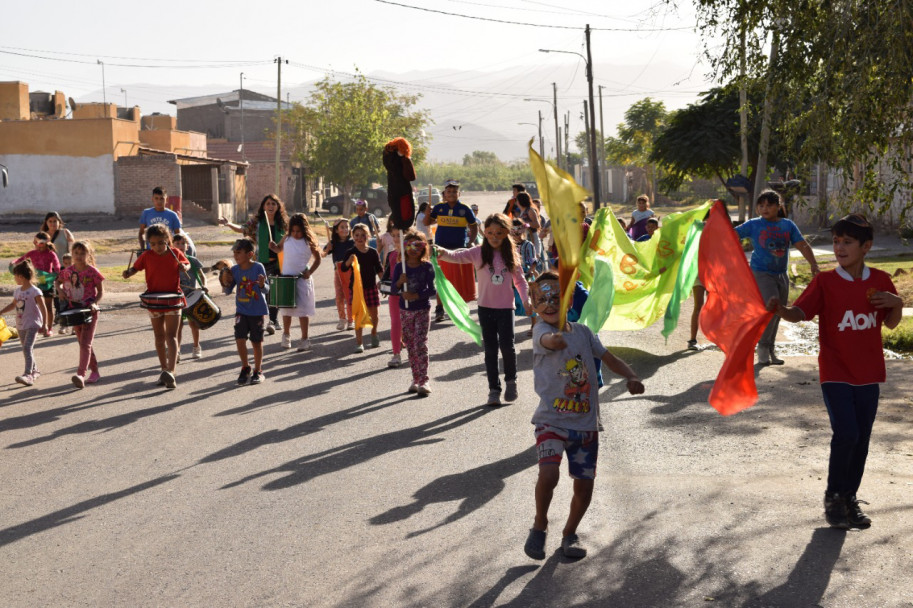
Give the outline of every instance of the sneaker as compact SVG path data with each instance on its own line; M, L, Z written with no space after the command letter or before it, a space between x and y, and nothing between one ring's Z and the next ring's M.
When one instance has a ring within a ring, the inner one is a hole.
M238 386L247 384L251 374L251 368L248 366L244 366L241 371L237 380Z
M445 319L445 314L443 310L442 309L440 310L436 310L434 320L434 322L441 322Z
M297 349L298 352L301 352L311 350L311 344L309 339L305 338L299 342Z
M431 394L431 387L426 383L417 387L417 393L422 396L426 396Z
M363 353L364 351L365 350L363 345L361 344L357 344L354 350L355 353Z
M518 392L517 385L516 381L507 381L504 393L504 400L507 402L512 402L517 400L518 396Z
M192 352L190 359L201 359L202 357L202 350L200 346L194 346Z
M250 384L252 385L261 383L264 377L262 371L254 371L250 379Z
M371 348L375 348L379 347L379 339L377 335L376 334L372 334L370 340L371 338Z
M847 513L847 502L837 493L825 493L824 499L825 517L828 524L832 527L842 529L849 529L849 523Z
M491 406L497 406L501 405L500 390L490 390L487 401L486 405Z
M94 384L99 381L101 377L98 371L92 371L88 377L85 381L86 384Z
M531 559L541 560L545 559L545 543L547 534L546 531L538 530L531 528L524 547L524 551Z
M697 340L688 340L687 343L687 350L691 351L695 351L699 350L697 346Z
M157 384L157 386L165 386L166 384L166 375L169 373L164 370L163 369L160 373Z
M419 386L417 384L414 383L409 386L407 393L418 393Z
M15 377L15 382L16 382L25 386L32 386L34 383L34 377L30 374L25 374L20 376Z
M337 324L336 327L337 330L345 330L346 328L346 320L344 319L340 319Z
M273 323L267 323L266 326L265 331L266 329L266 334L271 336L275 334L276 332L276 328Z
M562 551L567 558L578 559L585 557L587 554L587 550L582 544L577 534L570 534L563 537L561 545Z
M388 367L395 368L400 366L402 362L400 353L395 353L387 363Z
M68 326L64 326L59 328L58 335L65 335L69 334L69 332L70 328Z
M177 385L176 381L176 377L170 372L164 372L164 384L167 389L175 389Z
M354 321L348 321L346 328L346 330L353 330L355 329L355 325Z
M290 349L292 345L291 335L283 332L281 340L281 348L286 349Z
M84 388L86 383L84 378L78 374L71 376L71 381L76 388L80 389Z
M33 381L37 381L41 374L36 368L35 370L33 370L31 374L30 374Z
M872 522L870 518L861 510L860 503L867 504L867 502L858 500L855 494L846 498L846 502L847 518L850 525L856 528L866 528L870 527Z

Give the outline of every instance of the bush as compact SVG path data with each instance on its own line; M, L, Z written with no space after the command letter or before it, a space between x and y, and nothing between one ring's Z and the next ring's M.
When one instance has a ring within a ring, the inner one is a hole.
M882 334L884 347L897 352L908 353L913 354L913 317L903 317L900 323L896 328L892 330L882 327Z

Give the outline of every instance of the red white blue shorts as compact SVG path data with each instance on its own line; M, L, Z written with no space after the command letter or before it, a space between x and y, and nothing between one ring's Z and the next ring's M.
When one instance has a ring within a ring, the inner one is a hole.
M539 464L553 464L560 465L563 452L567 453L569 477L576 479L591 480L595 478L598 453L598 431L579 431L541 424L535 427L536 446Z

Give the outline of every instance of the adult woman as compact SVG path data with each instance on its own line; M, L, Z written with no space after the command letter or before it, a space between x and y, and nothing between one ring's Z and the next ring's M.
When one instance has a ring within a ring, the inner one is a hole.
M424 234L429 240L432 235L430 226L426 226L423 221L426 214L430 212L431 205L427 201L420 204L416 217L415 224L415 228Z
M69 253L70 245L75 242L75 238L71 232L64 227L63 221L59 213L55 211L47 212L40 230L42 232L46 232L50 237L50 241L55 247L56 253L60 258Z
M230 223L225 217L220 217L219 223L252 239L257 246L256 260L264 266L268 275L275 276L280 274L278 254L270 250L268 246L270 242L277 243L286 235L289 219L284 204L276 194L270 193L263 198L256 213L251 215L247 222L241 225ZM272 336L279 327L277 307L269 307L270 322L267 328L267 333Z

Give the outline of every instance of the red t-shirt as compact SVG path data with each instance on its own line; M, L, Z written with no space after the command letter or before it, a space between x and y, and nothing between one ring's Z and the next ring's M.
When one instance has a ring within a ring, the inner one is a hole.
M171 248L177 259L166 251L161 255L157 255L153 250L145 250L132 265L137 271L144 270L148 293L181 293L179 264L189 264L188 260L183 253L175 248Z
M876 309L868 300L868 296L877 290L897 294L896 289L889 275L881 270L864 267L862 278L855 280L841 268L818 274L794 304L804 312L807 321L817 315L819 319L819 372L820 382L840 382L858 386L884 382L886 375L881 333L881 327L889 309Z

